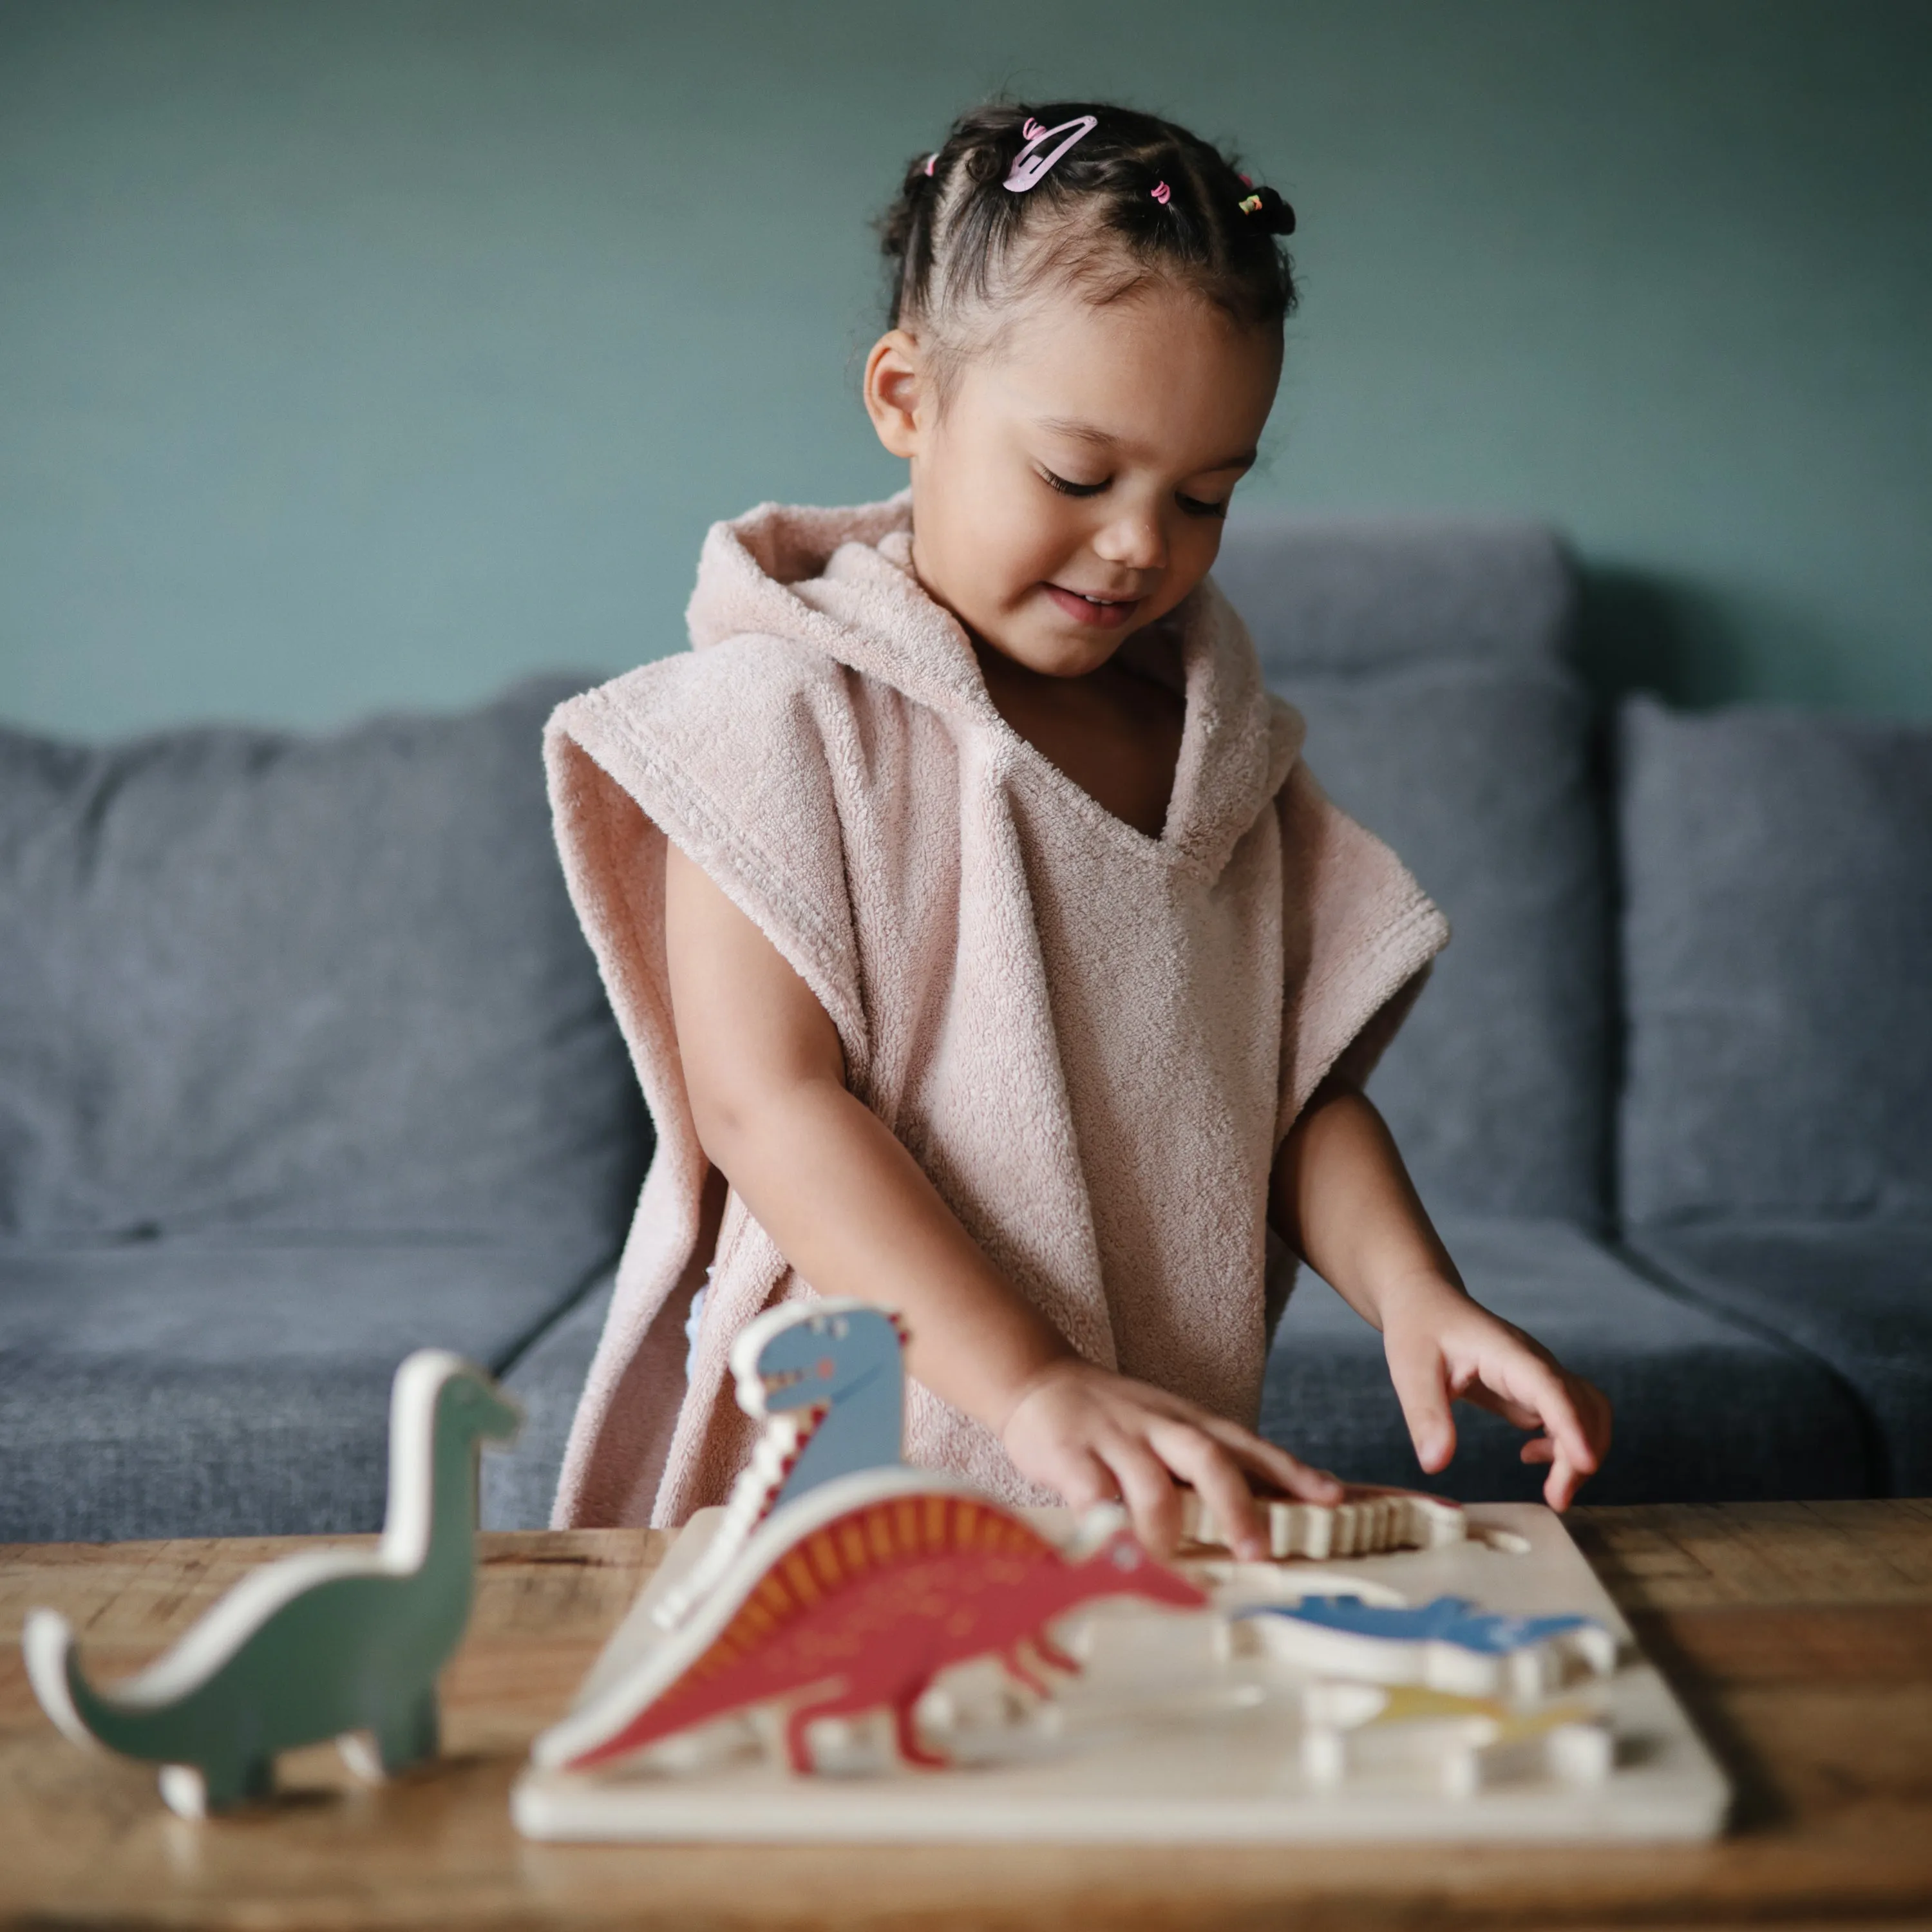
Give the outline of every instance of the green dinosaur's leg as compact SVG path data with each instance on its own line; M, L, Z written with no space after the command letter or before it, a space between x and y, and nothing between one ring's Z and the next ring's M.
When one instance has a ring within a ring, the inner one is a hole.
M211 1814L272 1796L274 1789L274 1765L272 1754L264 1754L187 1767L200 1775L200 1807L204 1814ZM175 1803L174 1793L167 1792L171 1805Z
M434 1684L413 1696L399 1700L395 1707L375 1729L377 1750L384 1772L392 1774L436 1756L440 1750L440 1720L437 1695Z

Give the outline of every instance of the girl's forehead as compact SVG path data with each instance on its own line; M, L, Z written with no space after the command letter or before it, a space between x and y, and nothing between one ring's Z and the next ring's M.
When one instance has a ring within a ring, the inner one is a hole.
M1200 471L1242 466L1250 461L1275 394L1282 356L1279 336L1270 330L1242 326L1212 305L1180 291L1156 288L1099 306L1068 292L1040 297L983 356L970 364L957 400L964 406L1000 415L1035 433L1106 455L1186 458L1187 467Z

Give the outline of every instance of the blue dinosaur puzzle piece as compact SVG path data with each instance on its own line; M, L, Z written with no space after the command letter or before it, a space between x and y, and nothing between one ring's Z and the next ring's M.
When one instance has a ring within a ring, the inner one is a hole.
M896 1316L869 1304L842 1299L774 1308L747 1326L733 1346L731 1360L742 1405L754 1414L773 1414L824 1405L826 1412L806 1440L769 1505L774 1510L836 1477L902 1462L904 1418L903 1334Z
M1240 1616L1278 1617L1346 1634L1404 1643L1440 1642L1485 1656L1503 1657L1574 1630L1596 1628L1593 1619L1579 1615L1525 1616L1480 1610L1471 1599L1445 1595L1414 1608L1371 1605L1357 1595L1308 1598L1293 1605L1264 1605L1241 1611Z
M661 1598L652 1615L662 1628L674 1628L724 1576L756 1526L835 1478L902 1465L904 1400L903 1330L896 1314L850 1298L783 1303L754 1317L734 1340L729 1355L740 1406L762 1425L752 1462L740 1474L722 1525L691 1570Z

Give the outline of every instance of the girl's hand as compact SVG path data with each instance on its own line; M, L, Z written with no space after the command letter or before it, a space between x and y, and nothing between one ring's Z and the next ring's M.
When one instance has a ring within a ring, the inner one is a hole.
M1170 1557L1179 1540L1182 1504L1175 1479L1194 1486L1239 1557L1264 1561L1270 1552L1264 1525L1247 1478L1251 1472L1263 1489L1322 1504L1340 1501L1342 1486L1254 1434L1184 1399L1066 1356L1039 1370L1024 1384L1000 1432L1004 1448L1021 1472L1059 1492L1070 1504L1081 1509L1118 1498L1127 1507L1136 1535L1151 1554Z
M1610 1440L1610 1407L1606 1398L1591 1382L1566 1370L1534 1340L1480 1306L1450 1282L1438 1280L1383 1305L1383 1328L1388 1368L1422 1468L1432 1474L1444 1468L1454 1453L1456 1438L1450 1404L1460 1398L1498 1414L1521 1429L1540 1430L1520 1451L1525 1463L1550 1463L1544 1498L1556 1510L1565 1510L1584 1480L1599 1467Z

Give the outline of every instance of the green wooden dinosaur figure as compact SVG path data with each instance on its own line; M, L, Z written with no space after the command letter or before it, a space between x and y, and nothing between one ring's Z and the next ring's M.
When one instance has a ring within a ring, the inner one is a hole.
M49 1609L31 1612L22 1639L29 1678L46 1712L68 1737L161 1765L161 1795L180 1815L196 1817L272 1792L278 1752L334 1738L358 1774L380 1778L435 1755L440 1746L437 1677L461 1638L471 1610L478 1442L513 1437L521 1413L485 1373L446 1351L422 1350L402 1363L392 1389L388 1508L377 1550L322 1550L286 1558L252 1572L155 1664L109 1690L96 1690L84 1675L67 1620Z

